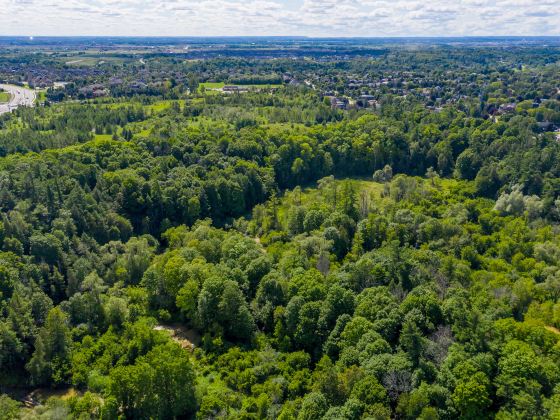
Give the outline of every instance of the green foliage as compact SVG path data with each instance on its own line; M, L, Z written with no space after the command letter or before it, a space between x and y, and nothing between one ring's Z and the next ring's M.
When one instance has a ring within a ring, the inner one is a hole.
M19 418L20 403L12 399L8 396L4 394L0 395L0 420L13 420Z
M194 373L192 365L186 353L176 344L166 343L168 344L156 346L145 355L138 357L133 365L121 366L117 367L111 371L109 391L110 395L114 396L119 408L125 416L137 418L168 418L192 413L195 407L194 392Z
M49 312L45 324L39 332L35 344L35 350L27 366L31 376L31 381L35 384L39 385L48 384L59 384L67 381L70 346L71 342L67 316L58 308L54 308Z
M93 100L86 87L93 75L46 94L57 104L18 110L0 120L0 386L11 391L15 386L75 387L76 394L50 400L31 413L44 418L435 419L464 418L556 418L560 412L560 241L557 234L560 217L560 143L542 127L560 123L557 87L557 50L526 47L513 49L441 47L411 51L395 49L378 60L353 59L341 61L220 59L187 61L155 54L142 65L149 83L134 88L139 64L111 65L111 71L124 79L107 89L111 97ZM346 81L363 77L391 80L375 85L376 107L339 111L310 87L297 86L296 80L312 80L314 88L349 96L364 94ZM22 407L6 396L0 396L0 418L21 418ZM247 92L226 95L214 90L228 82L252 86ZM101 83L110 75L99 65L94 73ZM46 60L45 56L20 52L25 60ZM271 89L286 76L295 83ZM63 66L54 55L47 66ZM0 52L0 74L6 59Z

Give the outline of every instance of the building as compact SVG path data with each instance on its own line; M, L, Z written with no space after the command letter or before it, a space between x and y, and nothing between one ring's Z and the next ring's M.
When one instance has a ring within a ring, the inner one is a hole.
M510 113L515 112L516 108L516 104L514 103L506 103L499 106L498 112L499 114Z
M239 87L237 86L231 86L227 85L222 88L223 93L224 92L237 92L239 91Z
M223 87L222 90L225 93L238 93L247 92L248 90L247 88L240 86L231 85L227 85Z
M333 109L337 109L346 110L348 106L348 101L346 98L342 98L332 97L331 100L331 106Z

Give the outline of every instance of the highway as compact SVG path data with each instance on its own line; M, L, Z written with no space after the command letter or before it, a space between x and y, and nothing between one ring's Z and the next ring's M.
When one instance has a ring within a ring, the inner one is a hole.
M34 106L36 98L36 94L35 90L30 89L18 86L0 84L0 89L1 89L11 94L11 98L9 103L0 103L0 115L11 111L21 106Z

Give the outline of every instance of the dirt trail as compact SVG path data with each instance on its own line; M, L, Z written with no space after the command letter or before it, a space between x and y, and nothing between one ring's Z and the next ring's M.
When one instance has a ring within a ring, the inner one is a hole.
M182 348L191 350L192 352L200 343L200 335L195 330L187 328L179 324L167 325L160 324L154 327L154 330L163 331L168 332L173 340L180 344Z
M74 396L81 395L81 392L72 387L54 389L50 388L38 388L34 389L28 388L19 388L3 387L0 393L7 394L13 399L21 402L25 408L33 409L35 407L45 404L48 399L52 397L56 397L65 400ZM2 414L0 413L0 419Z
M550 326L545 326L545 330L546 328L547 330L552 332L558 335L560 335L560 330L554 327Z

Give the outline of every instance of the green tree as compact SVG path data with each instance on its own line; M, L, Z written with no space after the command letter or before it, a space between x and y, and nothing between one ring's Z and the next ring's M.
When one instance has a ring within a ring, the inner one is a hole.
M8 395L2 394L0 397L0 420L14 420L20 417L20 403L10 398Z
M49 312L45 325L40 330L35 343L35 350L32 357L27 366L27 368L31 375L31 379L34 384L58 384L63 383L67 379L70 348L71 341L68 325L68 317L60 308L56 307Z
M297 417L298 420L312 420L321 418L326 412L328 408L327 401L325 397L322 393L318 392L313 392L306 395L303 400L302 405Z
M477 372L472 375L467 376L459 380L451 397L455 405L463 418L468 419L477 419L484 418L491 403L489 392L490 382L483 372Z
M167 343L155 347L144 356L139 357L134 365L116 367L110 374L110 392L116 399L122 413L128 417L139 418L173 418L179 416L185 416L193 412L195 407L194 386L194 371L186 351L174 343Z

